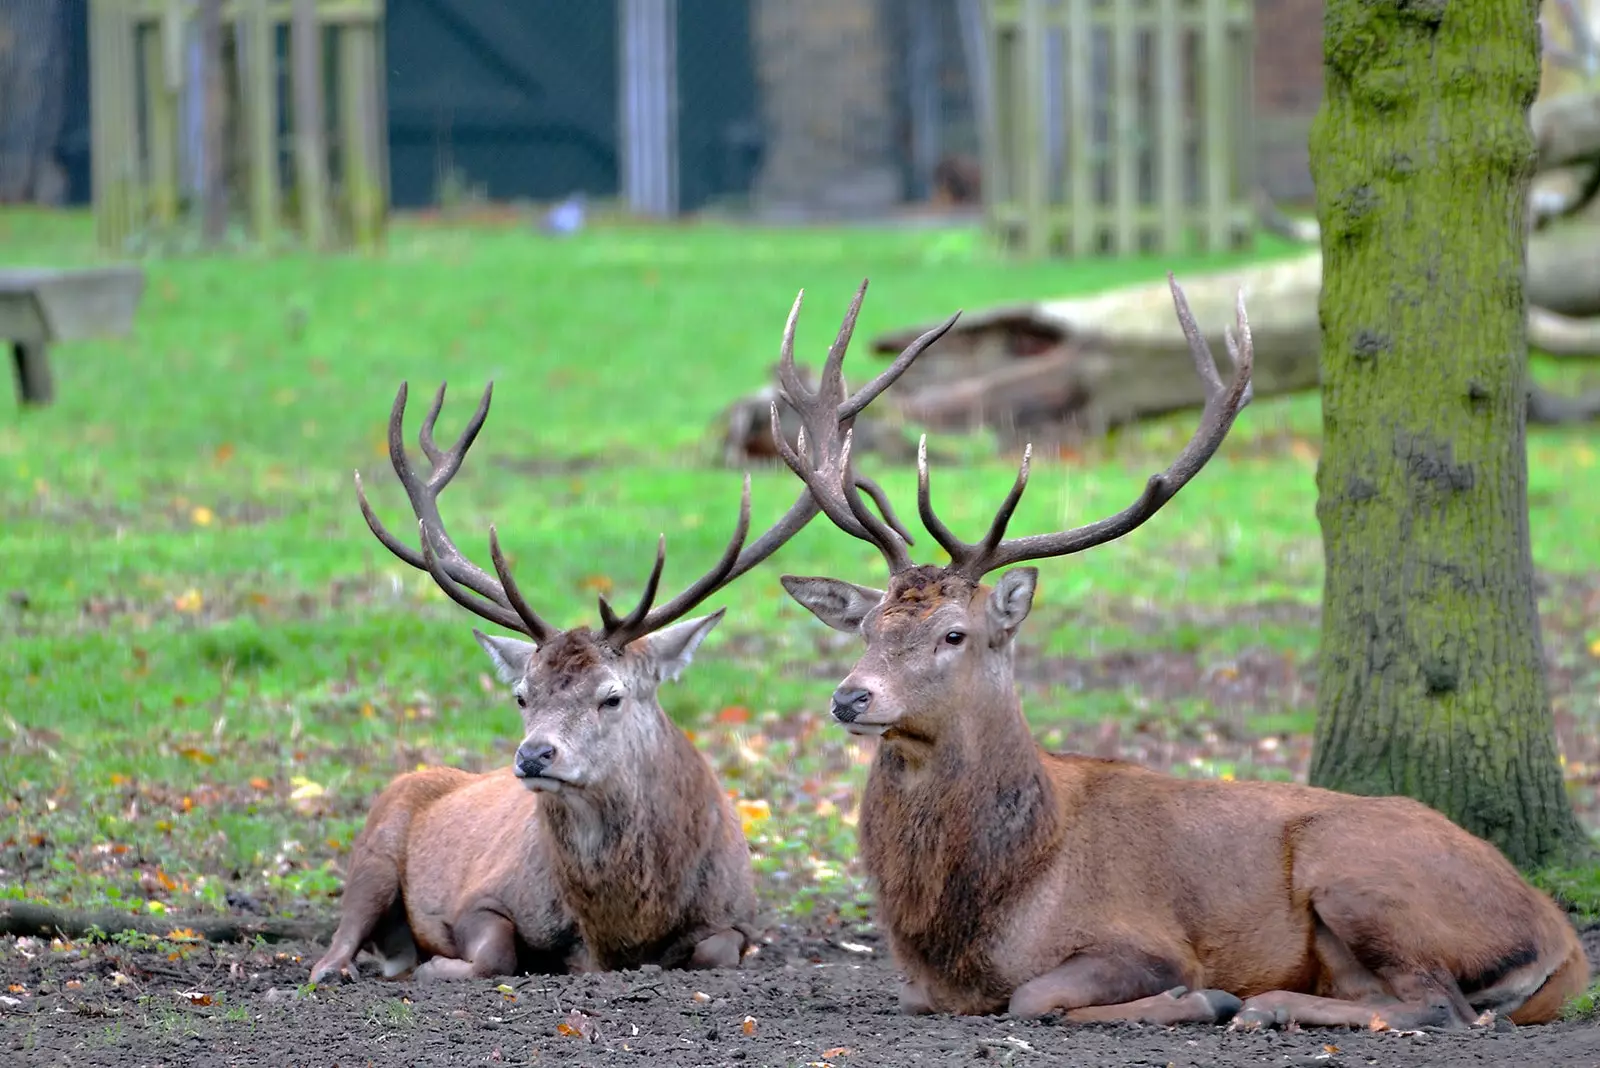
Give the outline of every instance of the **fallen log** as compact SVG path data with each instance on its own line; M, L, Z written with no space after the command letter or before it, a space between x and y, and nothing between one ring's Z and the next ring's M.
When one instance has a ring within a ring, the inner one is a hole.
M1529 119L1538 153L1537 171L1543 172L1600 157L1600 91L1586 90L1564 93L1539 100L1531 107Z
M968 314L899 379L888 395L900 414L933 430L993 429L1009 444L1025 437L1039 445L1097 435L1122 423L1198 406L1203 402L1199 383L1189 371L1190 353L1173 317L1170 292L1164 282L1119 289L1086 298L1013 305ZM1254 351L1254 388L1258 397L1308 390L1319 386L1321 254L1315 252L1286 260L1182 279L1186 297L1214 352L1223 352L1223 326L1232 323L1235 297L1242 287L1249 305ZM1571 353L1593 336L1587 324L1542 312L1529 318L1534 340ZM1534 422L1567 422L1599 415L1589 398L1564 398L1534 386L1528 415ZM871 348L882 356L895 353L926 328L918 326L874 338Z
M168 937L176 930L188 930L210 942L243 942L260 938L268 942L300 941L325 942L336 928L333 920L301 920L239 917L235 916L168 916L138 915L112 910L85 911L59 908L20 901L0 902L0 936L19 936L81 938L95 930L110 935L125 932L136 932L156 937Z

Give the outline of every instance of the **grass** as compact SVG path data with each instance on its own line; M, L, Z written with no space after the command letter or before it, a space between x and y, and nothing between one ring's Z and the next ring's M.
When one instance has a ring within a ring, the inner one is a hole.
M658 531L669 535L668 586L710 565L734 521L739 475L712 465L717 411L764 381L794 292L806 288L799 350L816 366L860 277L872 278L847 373L858 382L879 364L863 343L878 333L969 309L1202 271L1239 258L1025 265L1002 261L969 231L603 227L559 243L518 228L397 224L386 256L155 259L133 335L59 349L55 405L0 417L0 735L5 746L0 894L139 909L327 910L367 804L390 775L425 761L483 767L505 760L517 718L470 637L471 619L375 542L357 512L350 472L360 469L378 513L404 535L409 514L382 446L389 407L400 380L411 382L410 441L435 384L450 381L441 438L460 428L486 380L497 383L492 414L442 507L460 545L484 556L488 523L495 522L530 601L563 626L592 620L597 590L626 601L642 583ZM1158 520L1120 542L1047 569L1025 642L1051 669L1127 656L1153 671L1198 671L1206 684L1175 695L1140 677L1087 686L1045 674L1031 687L1030 714L1052 744L1081 744L1109 723L1167 746L1165 761L1192 774L1290 775L1310 724L1310 703L1274 682L1234 701L1229 686L1282 660L1301 672L1313 654L1322 562L1315 514L1316 397L1255 401L1216 461ZM861 754L817 721L830 669L850 656L780 590L775 576L788 570L880 581L876 554L818 520L764 567L711 601L731 611L683 681L662 691L664 705L709 748L746 807L766 887L785 887L779 908L860 895L850 859ZM1041 459L1013 529L1041 531L1120 509L1190 433L1191 415L1128 432L1076 459ZM1556 576L1593 571L1593 431L1536 429L1529 440L1535 563ZM77 263L95 259L87 217L11 210L0 214L0 256L12 263ZM937 471L942 514L962 533L984 525L1015 469L1000 458ZM798 490L787 471L753 472L754 523L775 519ZM1591 684L1592 619L1546 636ZM915 474L866 464L907 511ZM1590 698L1557 694L1577 715L1596 716ZM1258 257L1289 251L1265 238Z

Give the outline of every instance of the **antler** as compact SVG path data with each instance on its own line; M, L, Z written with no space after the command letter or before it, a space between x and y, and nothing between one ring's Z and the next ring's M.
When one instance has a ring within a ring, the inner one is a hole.
M868 282L864 279L829 353L815 391L808 390L796 366L794 356L794 330L804 290L798 295L785 328L778 370L782 394L801 416L800 452L809 454L808 433L826 470L842 470L848 466L849 434L856 416L891 385L932 342L953 324L956 318L914 343L879 375L847 399L841 365ZM626 619L618 619L602 596L600 607L608 638L619 647L684 615L709 596L767 558L817 515L820 502L810 489L804 490L786 515L756 541L740 551L749 520L749 477L746 473L738 528L716 567L666 605L650 610L664 562L664 535L658 546L657 560L640 602ZM900 523L880 486L868 478L851 474L851 486L866 492L882 508L885 518L871 517L894 537L909 545L911 536ZM777 406L773 405L773 431L776 445L787 457L794 456L777 422Z
M441 385L419 433L419 442L433 469L425 480L417 475L406 454L402 426L409 388L402 382L392 408L389 426L389 455L419 523L421 552L402 543L378 520L365 495L359 472L354 475L362 513L375 536L399 559L430 574L448 596L478 616L544 643L560 632L537 615L522 596L501 553L494 525L489 528L491 557L498 580L467 560L444 529L436 498L453 478L486 419L494 384L490 383L460 439L448 450L439 450L432 434L444 400L445 386ZM665 535L660 535L655 562L639 601L627 615L619 616L602 594L599 598L602 640L617 649L686 615L704 600L766 559L815 517L820 507L811 490L803 490L791 508L753 543L745 545L750 523L750 477L745 473L736 528L716 565L667 603L653 607L665 563ZM845 324L832 347L815 394L804 389L793 361L793 334L798 298L786 329L780 371L791 398L820 447L820 461L825 471L847 470L849 431L856 416L884 391L953 320L911 346L892 365L851 397L845 398L841 362L867 282L863 281ZM852 494L857 486L877 501L887 520L872 519L906 544L911 538L894 515L881 488L868 478L852 476ZM787 444L776 430L779 447L787 451ZM809 453L802 430L801 451Z
M384 527L367 500L359 471L354 474L360 508L371 531L390 552L411 566L429 572L448 596L480 617L543 642L558 633L529 607L511 578L500 550L494 526L490 528L491 557L499 581L469 561L456 547L445 528L437 506L437 497L452 480L486 419L494 386L491 380L465 430L450 449L441 451L434 441L433 430L443 404L446 386L442 383L419 431L419 442L432 467L426 479L420 478L407 457L402 433L409 383L402 383L394 400L388 430L390 459L418 519L422 552L407 547Z
M781 431L777 403L770 406L775 445L787 465L806 485L808 495L838 527L878 548L894 572L914 566L908 550L914 539L897 520L884 492L874 482L854 472L850 456L855 416L890 385L919 356L956 324L960 311L914 340L884 372L846 401L841 366L854 329L867 284L864 280L850 305L825 363L821 383L815 393L807 390L794 365L794 334L805 291L799 293L786 323L779 367L780 393L800 416L802 427L796 449L791 449ZM860 497L863 489L883 514L875 514ZM814 463L806 456L808 442L815 446L819 455Z
M973 544L960 541L936 515L931 504L925 436L918 452L918 507L923 524L952 558L950 569L975 581L992 570L1029 560L1068 555L1120 538L1146 522L1190 480L1214 455L1239 413L1252 399L1253 348L1242 289L1236 299L1237 338L1230 327L1223 330L1227 349L1236 370L1232 382L1224 386L1206 340L1197 325L1182 290L1169 271L1169 283L1178 317L1207 397L1199 426L1181 453L1166 470L1150 477L1139 499L1115 515L1075 529L1008 540L1003 537L1028 481L1031 447L1026 447L1016 480L999 509L983 541Z

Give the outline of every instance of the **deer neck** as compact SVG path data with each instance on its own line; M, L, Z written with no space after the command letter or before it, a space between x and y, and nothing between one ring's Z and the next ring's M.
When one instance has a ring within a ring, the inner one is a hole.
M1011 912L1005 905L1027 892L1060 848L1064 824L1057 793L1026 723L1007 671L1005 693L991 693L999 708L980 716L957 709L949 728L929 743L884 742L875 758L861 806L860 843L864 864L877 886L879 910L897 945L926 967L917 969L980 989L1002 983L987 952Z
M667 721L658 745L630 765L630 774L604 787L551 795L545 802L542 822L554 869L565 897L587 939L603 931L610 941L643 950L671 933L677 921L679 890L717 840L718 792L708 767L683 732ZM605 958L606 946L591 947Z

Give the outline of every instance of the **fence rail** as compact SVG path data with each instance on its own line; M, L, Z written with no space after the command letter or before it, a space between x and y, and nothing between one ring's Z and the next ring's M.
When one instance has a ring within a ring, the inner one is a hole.
M108 248L122 250L133 235L159 232L178 223L186 205L200 207L208 240L219 240L228 221L230 201L243 202L252 238L270 242L292 224L306 244L319 249L347 242L368 248L381 241L388 200L387 120L383 84L384 0L90 0L89 23L93 198L99 239ZM294 178L286 181L291 156Z
M1253 5L1247 0L987 0L985 25L992 80L984 140L986 209L991 226L1004 244L1033 256L1062 254L1074 256L1246 248L1252 239L1251 179L1255 165L1252 129Z

